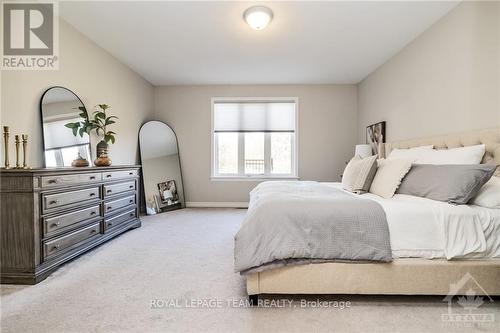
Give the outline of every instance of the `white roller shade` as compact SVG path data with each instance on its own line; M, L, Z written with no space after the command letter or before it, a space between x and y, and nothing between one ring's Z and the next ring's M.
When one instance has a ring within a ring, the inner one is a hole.
M286 132L295 132L295 102L242 102L238 103L228 102L214 102L214 132L275 132L279 131Z

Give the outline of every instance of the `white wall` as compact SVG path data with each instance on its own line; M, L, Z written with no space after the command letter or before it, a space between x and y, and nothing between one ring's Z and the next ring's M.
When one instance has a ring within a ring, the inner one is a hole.
M352 156L356 141L357 105L356 86L351 85L223 85L213 86L174 86L156 87L155 92L155 118L164 121L172 127L177 134L187 202L248 202L248 193L258 183L253 181L210 181L211 123L211 97L298 97L299 123L298 161L299 177L303 180L338 181L347 160Z
M388 141L393 140L444 134L475 129L494 127L500 125L500 2L464 2L458 6L359 84L358 89L359 98L358 102L359 108L358 137L360 142L365 140L365 126L386 119Z
M1 71L1 124L10 126L11 135L24 133L29 135L29 165L36 167L43 166L43 158L41 124L39 107L40 97L47 88L57 85L66 87L72 90L82 99L88 110L92 110L97 103L105 103L111 105L110 114L117 115L120 119L112 128L117 134L117 141L115 145L111 145L111 158L114 164L134 164L138 162L137 136L139 128L144 121L150 117L153 110L153 86L141 77L65 22L60 19L60 58L59 71ZM14 145L10 144L11 165L15 162ZM95 140L92 144L93 155L95 153ZM1 153L3 157L3 143Z

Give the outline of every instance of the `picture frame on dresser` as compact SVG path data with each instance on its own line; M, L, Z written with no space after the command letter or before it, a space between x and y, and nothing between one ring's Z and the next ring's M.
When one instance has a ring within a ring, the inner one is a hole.
M130 229L140 227L139 211L140 165L124 166L73 168L45 168L25 170L14 169L4 170L0 173L1 218L0 223L1 232L0 277L1 283L24 284L35 284L43 280L63 264Z

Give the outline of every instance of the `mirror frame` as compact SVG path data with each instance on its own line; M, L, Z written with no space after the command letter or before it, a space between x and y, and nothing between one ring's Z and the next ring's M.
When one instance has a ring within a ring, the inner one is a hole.
M43 108L42 108L44 96L52 89L55 88L59 88L64 89L70 92L74 95L75 95L82 105L86 108L85 104L83 102L79 96L73 91L65 87L61 86L51 86L44 91L40 98L39 106L40 118L42 137L43 162L44 168L46 168L45 145L45 139L43 121ZM89 151L90 157L92 160L92 146L90 138L90 134L89 137Z
M173 133L175 137L177 149L179 157L179 164L181 180L184 201L181 205L181 209L186 208L186 203L187 201L186 196L186 192L183 180L184 178L182 170L181 154L180 153L178 139L177 134L172 127L163 121L159 120L153 120L149 120L142 123L139 129L138 134L138 140L139 158L141 165L140 173L141 185L141 189L142 199L141 208L143 212L146 212L147 208L146 200L146 196L144 182L144 175L142 166L143 162L141 151L140 133L142 129L147 123L152 122L158 122L163 124L169 128Z

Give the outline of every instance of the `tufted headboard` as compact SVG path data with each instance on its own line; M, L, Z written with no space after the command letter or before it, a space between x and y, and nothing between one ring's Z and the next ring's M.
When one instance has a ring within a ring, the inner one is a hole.
M385 144L381 151L385 151L384 156L388 156L392 149L397 148L410 148L425 145L433 145L437 149L445 149L482 144L486 144L486 151L482 163L487 164L500 165L500 127L481 130L476 130L448 135L398 141L390 142ZM495 171L495 176L500 176L500 167Z

